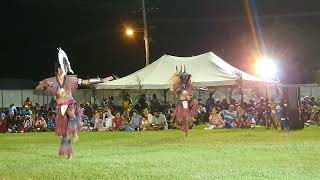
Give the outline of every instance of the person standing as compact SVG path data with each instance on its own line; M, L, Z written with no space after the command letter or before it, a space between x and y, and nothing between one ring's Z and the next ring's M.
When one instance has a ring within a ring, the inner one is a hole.
M113 79L109 77L102 80L98 79L82 80L76 76L71 68L70 63L66 54L61 48L58 48L58 66L56 70L56 76L45 79L39 82L36 88L37 91L42 91L46 94L50 96L56 96L57 103L56 108L56 135L62 136L62 140L60 146L58 154L61 156L67 156L68 160L72 158L73 152L72 146L69 137L71 134L74 138L74 142L79 140L77 133L79 129L80 125L80 120L82 116L82 109L76 104L72 94L78 87L78 84L82 84L87 85L92 84L98 82L105 82Z

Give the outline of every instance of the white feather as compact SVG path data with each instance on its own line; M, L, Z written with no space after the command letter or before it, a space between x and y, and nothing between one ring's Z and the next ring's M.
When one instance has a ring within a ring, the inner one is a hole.
M74 73L71 67L70 63L66 54L60 47L58 48L57 48L59 52L58 53L58 58L60 66L63 72L63 75L65 75L69 72L73 74L74 74ZM67 68L64 63L64 59L63 61L64 57L66 60L67 66ZM65 70L65 66L66 68Z

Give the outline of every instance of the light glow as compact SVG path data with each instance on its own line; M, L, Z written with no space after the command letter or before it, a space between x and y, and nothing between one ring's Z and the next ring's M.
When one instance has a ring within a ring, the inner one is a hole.
M132 29L128 28L126 31L126 34L129 36L133 36L134 32Z
M257 61L255 69L256 69L256 74L264 79L269 80L276 79L277 77L277 69L275 64L271 59L264 57L260 58Z

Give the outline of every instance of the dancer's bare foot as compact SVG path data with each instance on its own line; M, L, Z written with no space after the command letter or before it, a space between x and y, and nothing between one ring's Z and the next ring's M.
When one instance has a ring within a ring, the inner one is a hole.
M73 138L73 141L74 143L79 141L79 137L77 136Z
M72 159L72 155L68 155L68 158L66 159L71 160Z

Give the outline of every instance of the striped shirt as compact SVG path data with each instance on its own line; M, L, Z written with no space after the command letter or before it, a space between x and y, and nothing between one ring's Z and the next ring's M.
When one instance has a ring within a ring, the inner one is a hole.
M235 118L235 113L234 112L230 112L227 110L223 110L221 113L224 120L230 122L232 122Z

